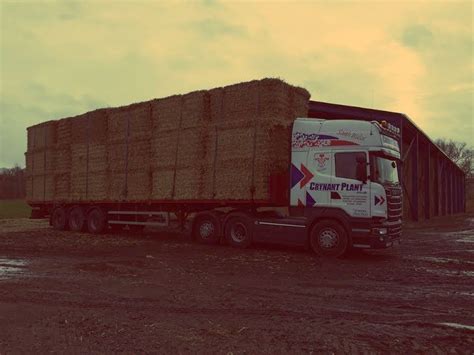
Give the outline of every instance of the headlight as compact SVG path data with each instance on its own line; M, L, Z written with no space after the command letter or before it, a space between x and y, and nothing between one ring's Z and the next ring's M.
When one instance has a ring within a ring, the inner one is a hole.
M387 228L373 228L372 230L372 234L377 235L387 235L387 232L388 234Z

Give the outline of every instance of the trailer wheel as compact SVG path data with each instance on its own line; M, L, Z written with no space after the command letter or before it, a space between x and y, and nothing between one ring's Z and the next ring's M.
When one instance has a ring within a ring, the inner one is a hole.
M253 232L252 225L250 218L244 214L236 214L236 215L229 217L226 223L225 230L225 235L226 239L231 246L241 248L247 248L252 242L252 236Z
M202 213L195 218L193 225L193 238L198 242L204 244L215 244L219 242L220 234L220 220L215 214L211 213Z
M75 232L83 231L85 228L85 216L82 207L78 206L74 206L69 212L68 218L68 222L69 228L72 231L77 231Z
M318 223L312 228L310 236L310 244L313 251L319 256L332 257L341 257L348 251L349 240L345 229L336 222L331 220L327 220Z
M104 232L106 230L107 226L106 216L105 212L101 209L97 207L96 207L89 211L89 212L87 216L87 228L90 233L95 234L100 234Z
M64 207L56 207L53 211L53 212L51 216L51 224L55 230L63 230L67 229L67 215L66 211Z

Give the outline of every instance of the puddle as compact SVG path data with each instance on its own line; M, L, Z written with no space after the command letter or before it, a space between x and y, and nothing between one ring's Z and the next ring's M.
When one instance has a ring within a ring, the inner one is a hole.
M451 323L445 322L447 323L438 323L436 324L441 325L458 329L460 329L474 331L474 326L466 325L455 323Z
M474 277L474 271L456 270L437 269L423 268L422 269L430 273L446 276L463 276Z
M441 263L444 264L448 263L461 264L474 264L474 261L460 260L451 258L435 257L421 257L416 259L421 260L437 263Z
M19 276L24 273L24 268L26 267L27 263L26 261L20 259L16 259L0 258L0 280L2 280L12 278Z

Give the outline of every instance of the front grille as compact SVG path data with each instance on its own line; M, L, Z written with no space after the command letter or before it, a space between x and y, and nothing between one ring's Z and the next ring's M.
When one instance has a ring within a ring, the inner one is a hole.
M392 239L398 238L401 236L401 220L403 211L402 202L402 192L401 188L386 188L387 204L387 211L388 217L387 215L388 222L400 222L396 224L389 227L388 233Z
M388 221L391 222L400 220L402 216L402 194L400 188L387 188L386 191L387 201Z

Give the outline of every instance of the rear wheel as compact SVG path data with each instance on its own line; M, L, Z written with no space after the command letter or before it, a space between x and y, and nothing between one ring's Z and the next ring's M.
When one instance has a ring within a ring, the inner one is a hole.
M318 255L328 257L341 257L348 251L349 240L346 232L344 228L336 222L328 220L327 221L323 221L316 224L311 231L310 238L310 243L313 251Z
M66 211L64 207L56 207L53 211L53 212L51 216L51 224L55 230L65 230L67 227L67 215Z
M193 227L193 238L198 242L204 244L215 244L219 242L220 234L220 220L215 214L211 213L204 213L197 216L194 222Z
M85 228L86 223L85 222L85 217L84 212L82 207L78 206L75 206L70 210L69 215L68 221L69 229L72 231L83 231Z
M252 236L253 232L252 228L251 219L247 216L243 214L237 214L230 217L227 222L225 228L225 236L230 245L235 247L242 248L247 248L252 242Z
M87 228L90 233L94 234L98 234L102 233L106 230L107 224L106 216L105 212L101 209L97 207L96 207L89 211L89 212L87 216Z

